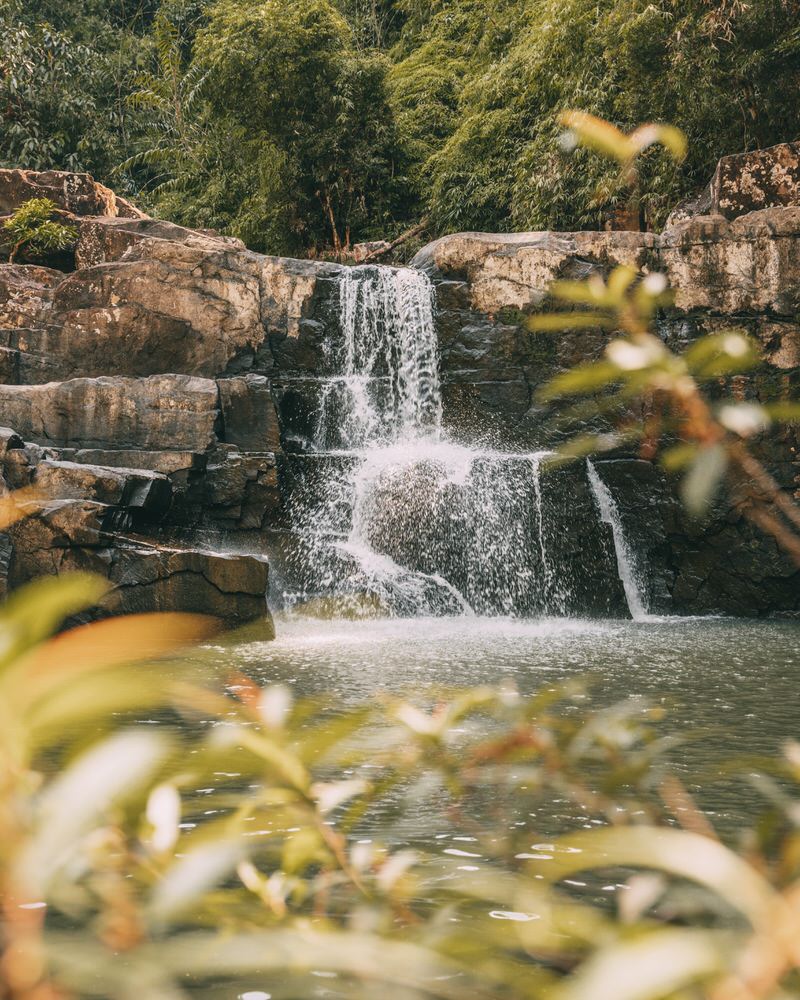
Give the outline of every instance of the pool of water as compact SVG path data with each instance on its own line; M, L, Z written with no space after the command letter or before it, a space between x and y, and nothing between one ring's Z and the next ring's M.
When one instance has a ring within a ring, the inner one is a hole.
M659 618L643 622L459 618L325 621L279 616L276 640L220 649L220 660L263 684L288 684L299 698L324 694L343 711L383 694L413 694L437 687L456 688L511 680L523 695L553 687L568 678L594 677L584 702L588 707L611 704L630 696L664 707L663 733L688 737L671 761L717 829L731 835L751 820L760 805L759 793L746 775L732 782L725 769L732 757L774 755L787 739L800 737L800 622ZM453 814L441 789L412 797L401 786L369 808L354 835L363 843L378 842L393 849L409 846L417 850L421 905L438 886L465 873L493 871L508 831L524 850L517 858L546 858L550 840L560 832L601 821L583 814L571 799L534 803L521 796L503 809L500 828L491 787L471 799L470 808ZM258 975L244 978L241 986L218 986L194 978L183 983L188 995L203 1000L219 997L264 998L273 994L274 978ZM624 886L624 873L588 873L569 883L569 892L611 906ZM486 913L463 912L450 920L467 921L481 917L501 921L534 919L508 899L486 904ZM357 994L323 966L312 974L324 978L304 996L346 1000ZM187 827L225 811L224 800L214 801L227 779L200 790L202 806Z
M552 619L533 621L493 618L458 618L328 621L286 617L278 620L276 641L237 647L236 656L244 670L260 683L284 682L301 695L327 694L343 708L374 699L377 693L413 693L432 686L463 687L511 680L524 696L574 677L591 677L587 704L603 706L634 695L665 709L664 733L687 738L672 763L717 825L734 829L751 816L760 802L757 791L744 781L722 780L732 757L776 754L787 739L800 737L800 622L701 618L662 618L643 622ZM415 833L424 838L436 826L437 816L425 803L420 803ZM373 834L381 834L377 815Z

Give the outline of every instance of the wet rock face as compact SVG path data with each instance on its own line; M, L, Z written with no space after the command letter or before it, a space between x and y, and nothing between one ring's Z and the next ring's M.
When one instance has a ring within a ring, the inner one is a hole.
M263 556L226 554L225 548L260 554L267 536L285 543L297 495L317 488L312 443L320 419L319 381L335 371L331 347L339 334L340 265L266 257L248 252L239 241L148 218L85 175L0 170L0 215L33 196L51 196L79 230L73 274L38 266L0 266L0 488L36 486L46 507L0 539L0 586L12 587L38 574L85 567L104 574L117 586L109 610L182 609L214 613L234 623L265 614L268 566ZM763 346L764 363L756 372L712 389L719 394L770 401L800 396L800 209L796 196L796 144L774 150L721 162L713 188L661 235L632 232L493 234L454 234L425 247L414 261L435 280L445 428L454 438L528 452L558 444L567 433L535 398L537 388L565 369L601 355L609 335L599 329L532 335L523 324L527 314L549 308L548 285L557 278L579 279L622 263L666 272L677 293L676 307L659 318L660 333L678 349L705 333L735 325L747 329ZM749 614L800 610L800 577L784 556L722 499L706 524L690 523L676 499L674 487L657 466L620 451L597 462L654 588L650 596L653 610ZM553 556L564 572L573 565L579 606L600 614L619 613L623 593L604 589L592 567L608 561L613 547L582 480L565 475L551 486L571 521L554 543ZM759 455L788 492L800 489L796 429L757 441ZM597 422L588 417L577 430L592 430Z
M558 374L579 363L600 357L610 335L599 329L532 334L523 323L528 314L556 307L547 297L547 284L554 279L606 275L616 263L629 263L644 271L664 271L676 293L675 307L659 317L659 333L678 351L701 335L733 327L743 328L762 344L763 364L754 372L708 388L712 396L772 402L800 398L800 207L787 205L751 212L729 221L720 214L687 218L661 234L609 233L488 235L468 233L445 237L421 251L413 263L428 270L436 283L446 425L455 436L525 450L558 445L567 435L553 408L536 403L536 390ZM652 466L622 452L603 464L625 523L652 574L665 585L651 597L654 609L685 613L767 614L778 611L800 613L800 575L790 559L745 520L736 506L721 500L705 524L692 524L677 501L674 487ZM770 433L754 443L754 451L789 494L800 497L800 436L796 427ZM602 430L602 422L590 417L571 426L572 432Z

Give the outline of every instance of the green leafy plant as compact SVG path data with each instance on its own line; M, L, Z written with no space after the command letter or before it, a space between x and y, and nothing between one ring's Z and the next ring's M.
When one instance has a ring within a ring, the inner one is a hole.
M617 996L630 1000L680 996L713 1000L776 1000L797 995L800 847L797 823L800 753L791 743L783 760L764 763L765 814L738 851L722 843L663 760L672 743L659 736L661 712L634 700L599 710L579 709L584 689L573 682L523 699L509 685L434 692L343 710L322 699L296 702L283 685L260 685L229 668L226 638L186 655L178 650L214 634L214 622L185 615L143 615L102 621L47 638L62 618L100 600L105 582L80 575L42 580L17 593L0 612L0 893L3 899L0 980L10 1000L98 996L126 1000L135 992L157 1000L183 997L185 987L208 997L236 995L254 986L290 1000L312 996L322 970L347 997L539 1000ZM403 833L406 810L421 797L439 802L443 819L470 834L481 868L442 856ZM616 909L590 891L576 896L569 884L594 872L621 883ZM552 802L576 804L588 828L553 837ZM490 796L491 826L469 825ZM380 833L362 837L364 818L380 815ZM159 725L134 725L141 709ZM519 826L520 808L538 819ZM8 503L0 518L19 516ZM531 853L531 837L547 841Z
M3 224L3 230L10 245L8 260L12 264L20 255L30 260L42 260L53 254L70 249L76 244L76 233L74 227L55 221L52 217L58 210L56 204L47 198L33 198L21 204Z

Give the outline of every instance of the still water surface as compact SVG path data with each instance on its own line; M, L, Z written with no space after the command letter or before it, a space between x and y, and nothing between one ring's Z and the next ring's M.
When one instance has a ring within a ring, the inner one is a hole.
M375 699L376 693L408 694L430 686L463 687L511 680L524 696L572 677L592 676L590 705L603 705L634 695L666 709L663 732L689 737L673 762L718 824L733 828L748 818L760 799L747 784L714 781L732 755L776 754L787 739L800 737L800 623L792 621L756 621L704 618L663 618L646 622L553 620L531 621L490 618L393 619L362 621L322 621L286 618L277 620L277 640L237 648L242 667L260 683L284 682L301 695L327 694L344 707ZM434 818L421 803L417 835L424 836Z
M788 738L800 738L800 622L717 619L654 619L647 622L457 618L326 621L284 617L276 621L278 636L274 642L241 645L222 655L260 684L285 683L300 697L325 694L343 709L374 700L381 693L410 694L434 687L457 688L511 680L524 696L567 679L591 675L594 679L587 706L602 706L633 696L665 708L664 733L689 737L673 755L673 764L718 829L730 834L749 822L760 805L759 793L747 780L725 780L725 766L732 756L774 755ZM490 790L469 816L448 814L446 795L419 796L403 803L401 822L391 804L382 802L365 816L357 834L364 842L379 841L394 848L410 845L424 853L425 885L453 878L453 864L468 873L487 869L494 853ZM547 840L560 831L586 825L587 819L571 801L555 802L531 812L531 803L520 801L507 820L523 835L530 834L530 853L518 857L546 857ZM220 997L261 1000L272 995L275 983L256 975L250 984L218 992L206 982L185 983L191 996L203 1000ZM623 886L608 874L570 882L574 892L612 901ZM308 997L350 1000L349 988L327 969L312 974L324 978ZM506 921L533 919L499 903L487 916ZM207 816L215 816L214 788L206 788Z

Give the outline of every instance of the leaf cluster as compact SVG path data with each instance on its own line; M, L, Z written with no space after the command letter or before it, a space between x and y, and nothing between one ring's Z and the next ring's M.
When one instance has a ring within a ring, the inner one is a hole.
M46 198L34 198L22 203L9 218L5 220L2 227L6 241L11 247L10 262L21 253L30 260L44 260L51 254L70 249L75 245L76 235L74 227L53 220L52 216L58 211L55 203Z
M48 579L17 593L0 613L0 713L0 886L4 894L4 989L15 999L33 987L67 996L129 997L133 988L153 998L179 998L187 987L210 997L247 991L255 983L290 1000L313 995L321 970L348 996L516 998L614 996L624 979L627 998L649 1000L683 988L691 996L716 998L735 985L757 1000L793 995L796 888L800 867L795 791L800 782L797 748L790 745L783 761L763 762L760 784L768 803L761 826L747 837L746 856L722 844L664 763L672 744L658 734L659 712L635 700L587 712L581 686L572 683L522 699L511 686L433 691L344 710L323 699L296 702L282 685L260 686L228 665L229 637L180 657L179 648L213 635L213 622L182 615L148 615L108 620L45 638L62 618L100 600L105 583L79 575ZM405 811L422 796L446 810L484 859L479 868L428 856L427 843L413 844L404 829ZM596 879L620 881L618 913L590 892L574 893L575 878ZM560 835L553 809L567 799L580 809L584 829ZM469 818L491 800L492 829L472 829ZM130 712L144 710L161 725L131 726ZM509 819L522 805L537 818L521 827ZM170 723L176 711L182 716L182 738ZM639 970L633 980L623 974L631 962ZM7 958L24 948L24 964Z

